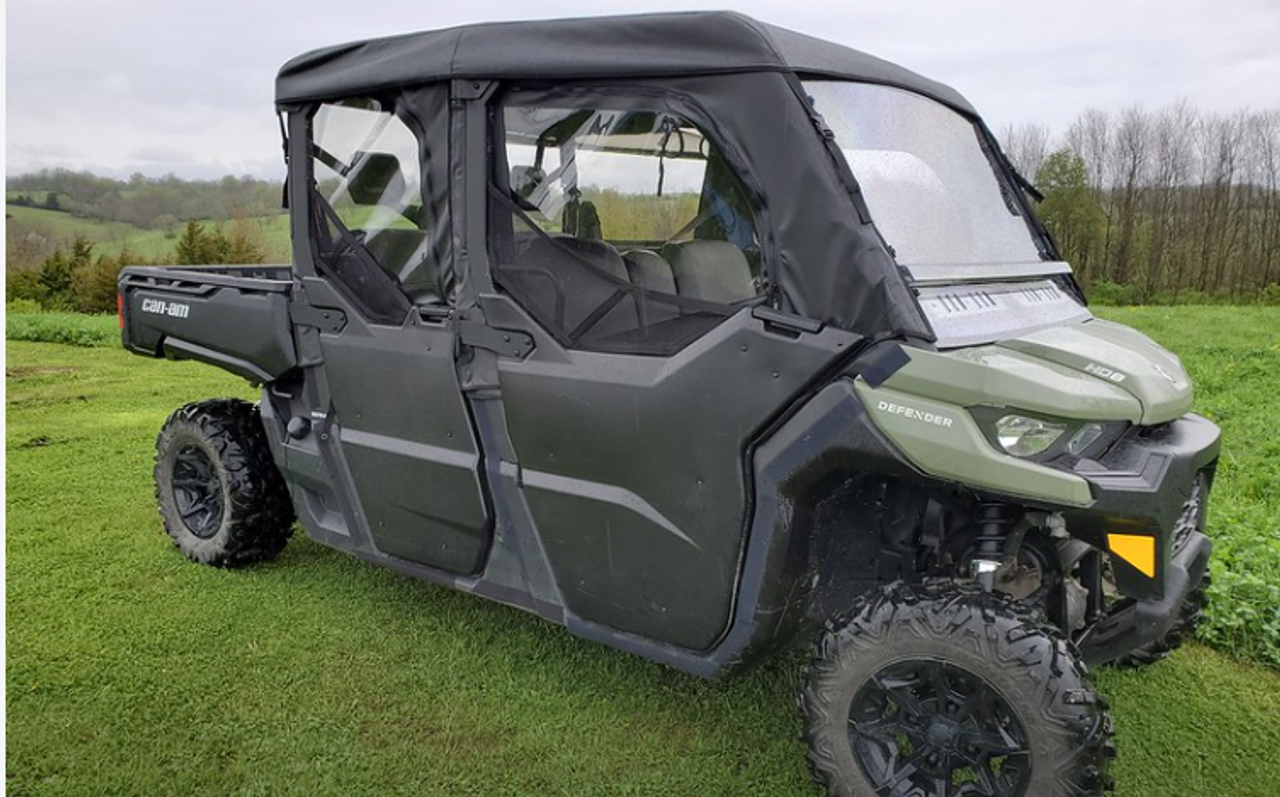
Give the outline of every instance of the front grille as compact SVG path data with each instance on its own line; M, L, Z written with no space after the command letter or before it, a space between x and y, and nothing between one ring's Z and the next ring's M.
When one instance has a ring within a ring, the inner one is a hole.
M1193 532L1201 530L1203 526L1206 494L1206 485L1207 481L1204 473L1198 473L1194 481L1189 497L1185 503L1181 514L1174 526L1172 534L1173 549L1175 553L1181 550L1191 538Z

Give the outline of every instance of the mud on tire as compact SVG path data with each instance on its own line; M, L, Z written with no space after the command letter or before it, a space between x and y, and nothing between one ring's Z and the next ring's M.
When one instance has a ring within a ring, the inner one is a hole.
M862 598L842 622L830 624L816 643L813 659L802 676L798 700L812 775L834 797L995 794L1004 797L1078 797L1099 795L1112 787L1108 769L1114 750L1111 719L1105 701L1096 693L1073 649L1032 611L1001 595L983 595L979 588L948 583L928 586L892 585Z
M294 512L285 482L274 464L257 406L240 400L220 399L188 404L170 415L157 438L154 473L157 503L165 530L179 550L196 562L221 567L234 567L271 559L283 549L291 535Z

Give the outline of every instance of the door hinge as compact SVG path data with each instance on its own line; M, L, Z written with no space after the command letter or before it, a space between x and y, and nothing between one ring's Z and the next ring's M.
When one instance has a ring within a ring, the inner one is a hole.
M289 314L293 323L302 326L314 327L325 333L339 333L345 326L347 321L346 314L342 311L335 308L328 308L316 307L304 302L293 301L289 305Z
M452 82L451 93L453 101L472 101L484 98L493 86L495 81L476 79L454 79Z
M529 334L513 330L496 329L477 321L461 321L458 325L459 339L463 345L493 351L500 357L522 359L528 356L534 349L534 340Z

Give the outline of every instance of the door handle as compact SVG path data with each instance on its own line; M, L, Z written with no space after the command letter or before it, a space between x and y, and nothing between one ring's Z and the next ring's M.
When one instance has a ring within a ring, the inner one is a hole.
M428 304L424 303L415 305L418 312L419 317L423 320L430 323L442 323L449 320L453 315L453 308L446 305L438 304Z
M795 338L802 334L815 334L821 331L825 326L823 321L780 311L764 306L759 306L752 309L752 316L763 322L766 330L789 337Z

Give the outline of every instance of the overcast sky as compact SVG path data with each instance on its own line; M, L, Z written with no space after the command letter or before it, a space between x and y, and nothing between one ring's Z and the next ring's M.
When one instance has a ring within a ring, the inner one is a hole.
M6 14L6 175L58 166L120 176L132 174L214 177L229 173L276 177L282 174L272 96L274 73L285 60L305 50L350 40L479 21L691 8L687 2L563 2L539 5L511 0L470 0L448 3L401 0L276 0L201 2L182 0L8 0ZM1115 111L1134 104L1155 107L1185 98L1201 110L1228 111L1243 107L1280 109L1280 0L1077 0L1055 3L982 0L847 0L835 2L741 0L734 7L766 21L862 49L957 87L999 132L1007 123L1038 122L1060 133L1086 107Z

